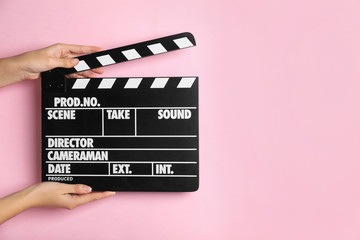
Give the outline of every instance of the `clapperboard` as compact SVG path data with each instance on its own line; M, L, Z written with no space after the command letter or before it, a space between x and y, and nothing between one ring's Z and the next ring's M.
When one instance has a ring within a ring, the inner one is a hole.
M193 76L175 77L89 78L76 79L64 77L69 74L180 49L196 46L192 33L182 33L79 57L79 64L72 69L58 68L42 73L42 181L53 181L73 184L80 183L89 185L96 191L197 191L199 182L198 87L198 77Z

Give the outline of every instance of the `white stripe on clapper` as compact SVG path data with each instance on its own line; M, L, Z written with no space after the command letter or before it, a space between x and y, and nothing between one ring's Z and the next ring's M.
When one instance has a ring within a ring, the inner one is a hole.
M155 78L150 88L164 88L169 78Z
M101 66L111 65L109 64L114 64L116 63L111 57L109 54L105 55L96 57L98 61L103 65Z
M182 37L184 38L175 39L173 40L180 49L190 47L194 46L193 45L191 42L187 37Z
M111 89L116 80L116 78L104 78L101 82L98 87L100 89Z
M185 77L183 78L182 78L177 87L178 88L191 88L191 87L194 82L196 78L197 77Z
M154 55L157 54L164 53L168 51L165 49L161 43L157 43L155 44L149 45L147 46L151 51Z
M85 89L87 85L90 80L90 78L79 78L78 80L77 78L72 88L73 89Z
M80 71L89 70L90 68L86 63L84 60L82 60L80 61L79 62L74 68L77 69L75 70L79 72Z
M141 56L135 49L132 49L128 50L122 51L122 54L129 60L138 59L136 58L141 58Z
M138 87L142 80L142 78L129 78L125 86L123 87L126 88L138 88Z

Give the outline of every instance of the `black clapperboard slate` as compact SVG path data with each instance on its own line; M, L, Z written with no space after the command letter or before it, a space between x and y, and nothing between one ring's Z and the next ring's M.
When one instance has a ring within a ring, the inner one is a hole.
M58 68L42 73L42 181L53 181L73 184L80 183L89 185L96 191L197 191L199 182L198 104L198 76L175 77L89 78L78 79L66 78L65 75L171 51L196 46L195 39L191 33L182 33L153 40L82 56L79 57L79 64L72 69Z

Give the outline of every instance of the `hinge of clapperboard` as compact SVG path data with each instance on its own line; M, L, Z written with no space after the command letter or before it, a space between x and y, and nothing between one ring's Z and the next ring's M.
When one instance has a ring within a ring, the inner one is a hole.
M116 48L78 57L79 61L78 65L73 68L56 68L42 73L42 88L51 93L65 92L66 86L66 75L79 72L110 65L150 56L156 55L172 51L186 48L196 46L195 37L190 33L186 32L152 40ZM184 78L184 81L188 80L190 78Z

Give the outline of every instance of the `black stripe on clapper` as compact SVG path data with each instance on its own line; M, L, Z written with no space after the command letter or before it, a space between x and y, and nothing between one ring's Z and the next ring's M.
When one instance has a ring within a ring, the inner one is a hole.
M87 70L114 64L123 62L154 55L189 47L196 46L195 37L190 33L186 32L165 37L143 42L125 46L91 54L78 57L80 63L74 68L57 68L53 70L53 71L63 75L66 75Z

